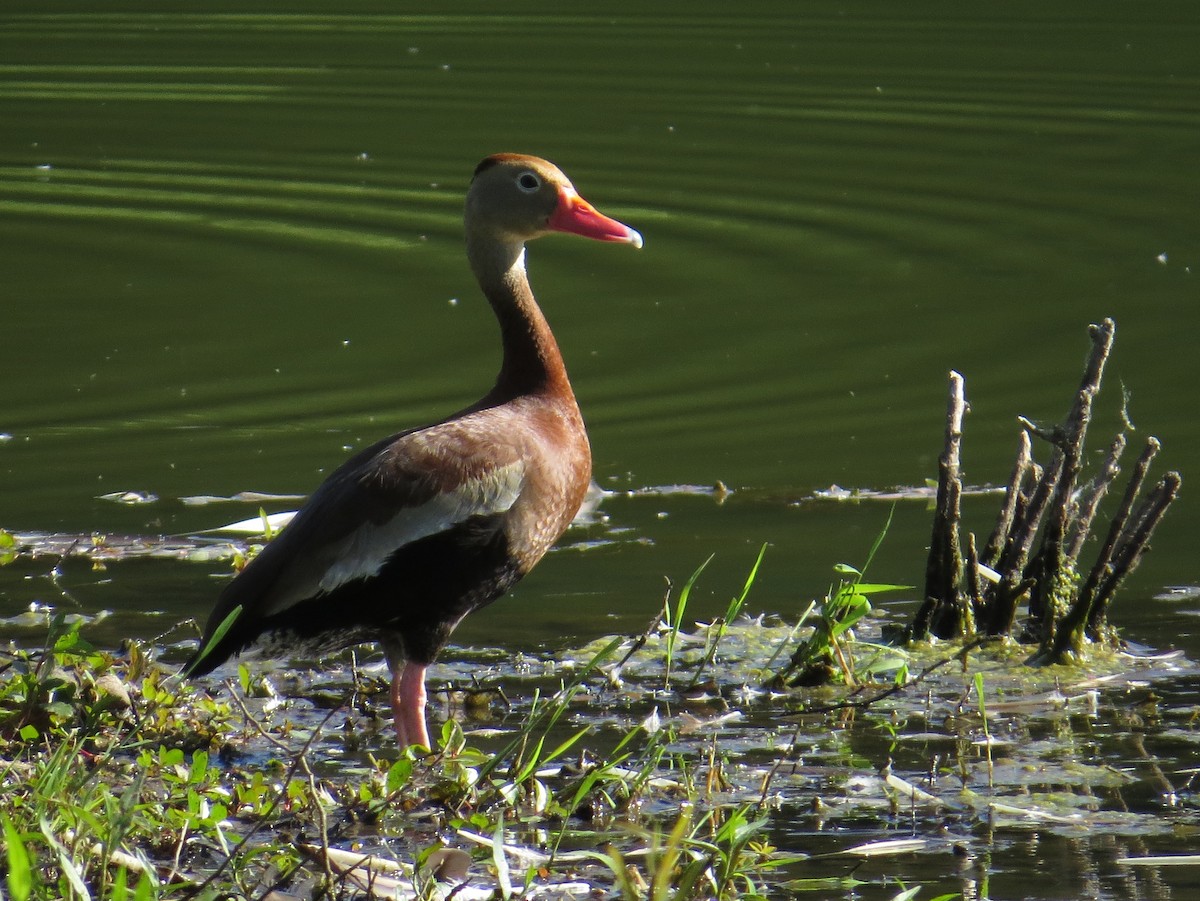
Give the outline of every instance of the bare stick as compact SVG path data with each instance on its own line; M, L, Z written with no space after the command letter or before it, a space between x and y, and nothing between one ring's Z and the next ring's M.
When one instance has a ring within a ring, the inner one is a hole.
M989 635L1005 635L1012 631L1018 600L1031 586L1034 580L1024 573L1029 552L1051 494L1051 487L1057 480L1063 456L1056 453L1036 484L1021 516L1014 523L1010 542L1000 560L1001 581L994 589L987 630Z
M961 579L962 559L958 529L961 515L961 448L963 420L967 409L963 378L958 372L949 373L950 395L948 403L945 448L939 463L938 511L936 517L941 523L940 529L944 550L944 565L941 573L938 597L946 601L954 600ZM939 529L935 525L935 536Z
M1146 476L1150 465L1162 446L1156 437L1150 436L1135 464L1118 510L1114 513L1105 542L1101 549L1076 602L1082 609L1077 617L1071 617L1077 624L1091 618L1090 613L1099 586L1111 569L1112 558Z
M1137 522L1152 512L1153 506L1143 505L1132 527L1128 526L1132 509L1146 477L1148 469L1161 446L1157 438L1149 437L1143 450L1135 464L1118 510L1114 513L1105 541L1085 582L1071 608L1062 619L1049 656L1052 661L1059 660L1070 651L1080 649L1084 635L1083 628L1086 622L1088 632L1096 634L1107 604L1121 579L1112 579L1117 570L1117 564L1114 558L1120 547L1127 545L1133 535L1140 531ZM1165 510L1165 505L1151 526L1151 531ZM1178 474L1172 473L1175 477L1177 491L1178 485ZM1105 599L1099 602L1102 591Z
M926 636L935 608L955 602L962 573L962 559L958 531L961 493L960 458L963 419L967 408L964 389L964 378L952 370L949 374L950 391L948 400L944 450L939 459L939 476L936 505L926 571L925 599L914 620L913 633L918 640Z
M1180 474L1173 471L1167 473L1143 503L1134 520L1135 526L1123 535L1113 556L1110 571L1101 583L1092 602L1088 617L1088 632L1097 634L1105 619L1108 603L1125 576L1136 567L1153 533L1169 506L1177 497L1181 482Z
M983 604L979 559L976 547L976 541L974 532L967 532L967 563L966 578L969 595L963 602L963 630L965 635L972 637L977 633L977 615Z
M1081 466L1084 445L1094 399L1100 389L1104 367L1110 352L1116 327L1111 319L1106 319L1098 326L1088 327L1093 347L1087 361L1083 378L1064 426L1054 434L1054 439L1062 459L1049 503L1042 542L1034 566L1035 571L1028 574L1038 579L1030 600L1030 617L1036 623L1040 623L1043 641L1048 643L1052 639L1056 622L1065 612L1066 599L1058 591L1071 576L1065 554L1066 537L1072 517L1075 488Z
M1100 472L1086 497L1079 505L1078 513L1074 523L1072 537L1066 551L1067 558L1073 566L1089 533L1100 503L1120 471L1119 461L1126 447L1126 439L1123 433L1114 438Z
M1008 545L1022 494L1022 486L1033 463L1031 442L1028 432L1023 429L1020 433L1018 452L1016 460L1005 491L1005 500L996 524L980 558L985 564L994 568L998 564L1005 549Z

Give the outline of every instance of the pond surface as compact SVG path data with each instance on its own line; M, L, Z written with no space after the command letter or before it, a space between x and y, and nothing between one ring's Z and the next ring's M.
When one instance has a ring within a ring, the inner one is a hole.
M351 451L387 433L439 417L479 397L498 367L498 333L462 257L460 203L473 166L487 153L514 149L555 159L594 204L644 233L642 252L554 237L530 248L532 283L559 338L592 438L597 483L613 493L511 597L464 623L455 643L534 652L643 628L660 606L666 576L678 584L715 552L688 612L704 619L725 608L764 542L771 544L747 609L793 618L828 587L836 562L861 563L888 517L888 503L843 504L815 497L832 485L871 491L922 485L937 474L948 369L967 376L966 480L977 487L1005 481L1016 446L1018 413L1051 424L1065 415L1088 347L1086 324L1113 316L1118 335L1088 452L1099 456L1120 421L1123 390L1136 441L1155 434L1165 445L1157 467L1182 471L1185 491L1115 604L1114 621L1134 641L1200 658L1196 611L1200 517L1188 486L1200 473L1195 337L1200 324L1200 218L1196 214L1196 162L1200 157L1200 23L1192 3L1092 3L1075 10L1044 4L761 3L745 8L617 2L566 12L560 3L443 3L434 14L412 14L392 3L205 4L12 2L0 14L0 360L0 528L21 532L189 534L257 514L261 502L189 504L184 499L248 491L302 496ZM158 636L184 617L204 617L228 565L146 559L110 565L21 559L0 570L0 617L14 617L35 601L107 617L90 634L100 643ZM1046 837L1049 860L1017 852L992 879L995 897L1120 897L1119 882L1068 876L1057 894L1038 895L1039 871L1095 852ZM911 500L900 503L871 575L921 585L930 513ZM966 527L987 533L998 501L978 496L965 504ZM1169 707L1196 704L1196 682L1159 686ZM1167 775L1195 761L1192 739L1162 754ZM1142 887L1143 897L1170 897L1174 878ZM920 860L892 873L910 883L923 879ZM156 499L140 505L104 499L128 491ZM1149 854L1174 849L1169 834L1146 841ZM3 637L29 639L14 622Z

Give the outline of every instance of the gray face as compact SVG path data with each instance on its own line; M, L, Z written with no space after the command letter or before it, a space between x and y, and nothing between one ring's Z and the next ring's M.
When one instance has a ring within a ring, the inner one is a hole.
M505 243L525 241L547 232L547 222L558 206L561 187L570 188L570 183L558 169L543 161L514 155L488 158L477 170L467 195L466 206L466 226L468 231L487 236Z

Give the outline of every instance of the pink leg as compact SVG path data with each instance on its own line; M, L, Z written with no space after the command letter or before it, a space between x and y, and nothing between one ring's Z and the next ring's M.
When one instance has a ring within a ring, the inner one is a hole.
M401 747L416 745L432 749L427 729L425 716L426 696L424 681L427 666L408 661L398 670L393 668L391 692L391 700L398 741Z

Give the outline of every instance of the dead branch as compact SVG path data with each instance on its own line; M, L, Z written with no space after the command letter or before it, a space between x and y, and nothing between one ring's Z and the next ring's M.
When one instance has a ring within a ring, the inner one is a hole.
M1062 454L1056 454L1049 467L1043 470L1019 518L1015 521L1010 542L1001 558L997 568L1002 578L994 590L987 632L992 635L1003 635L1012 632L1019 598L1036 582L1036 577L1025 573L1029 554L1051 495L1051 486L1057 482L1059 469L1062 464Z
M1085 366L1085 372L1064 426L1058 430L1056 448L1061 460L1049 502L1040 548L1026 575L1036 580L1029 602L1030 627L1039 632L1044 647L1053 641L1055 625L1067 609L1071 575L1065 548L1069 529L1074 516L1074 496L1094 400L1100 389L1104 368L1112 346L1115 327L1112 319L1106 319L1098 326L1089 326L1092 348Z
M980 570L980 563L976 547L975 533L968 531L967 540L967 563L966 576L969 595L962 604L963 621L962 626L962 631L965 636L972 637L976 634L979 613L983 606L983 594Z
M913 639L969 635L1012 636L1020 601L1028 596L1028 618L1019 640L1036 640L1041 647L1033 662L1059 659L1089 638L1098 639L1104 631L1107 607L1124 577L1138 564L1156 527L1182 484L1178 473L1171 473L1134 509L1159 443L1151 438L1135 466L1098 557L1081 589L1077 585L1076 564L1103 502L1120 472L1120 461L1126 446L1125 430L1131 428L1124 403L1121 412L1124 428L1111 442L1099 471L1085 484L1082 480L1086 435L1116 331L1112 319L1089 327L1091 347L1080 383L1064 424L1046 427L1021 417L1021 439L999 516L981 555L976 552L974 534L969 535L965 568L959 543L961 482L959 472L964 404L961 376L952 372L944 451L939 460L938 494L926 571L925 596L908 633ZM1047 441L1053 449L1044 470L1033 460L1032 437Z
M963 376L952 370L949 374L950 389L948 401L944 448L939 460L939 475L935 513L926 570L925 599L914 621L914 637L923 638L927 635L935 612L941 604L955 604L962 575L962 558L958 528L960 518L962 486L960 468L962 425L967 408Z
M1014 522L1021 508L1025 481L1035 466L1032 455L1032 445L1028 432L1023 429L1020 434L1017 457L1005 491L1005 500L996 524L979 559L986 565L995 568L1005 550L1009 546Z
M1090 532L1096 514L1100 504L1114 480L1120 473L1119 461L1126 447L1126 436L1120 432L1114 439L1099 473L1078 504L1078 513L1072 528L1072 536L1065 553L1072 566L1077 560L1083 544Z
M1108 603L1125 576L1136 567L1148 545L1150 539L1170 504L1177 498L1182 480L1178 472L1171 471L1166 474L1142 504L1134 520L1135 526L1123 535L1113 556L1111 570L1101 582L1091 602L1088 618L1088 632L1093 635L1099 635L1106 616Z

